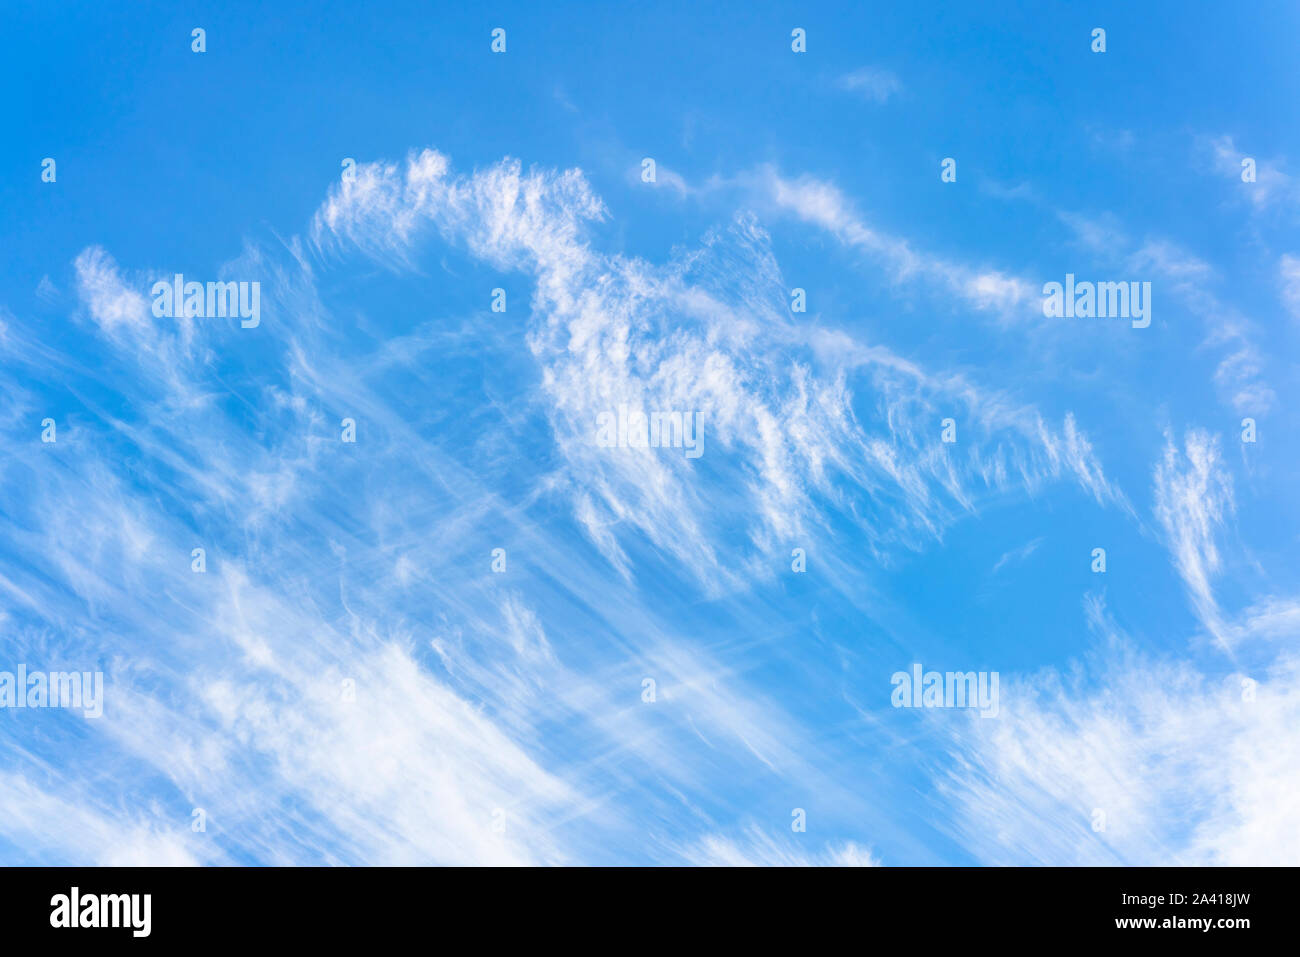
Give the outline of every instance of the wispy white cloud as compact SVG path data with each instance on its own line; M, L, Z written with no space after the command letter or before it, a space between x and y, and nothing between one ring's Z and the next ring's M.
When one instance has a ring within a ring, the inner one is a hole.
M653 181L647 182L642 178L645 173L642 158L628 168L626 181L637 188L660 189L667 191L679 198L685 198L700 192L699 188L693 186L679 173L661 163L656 162Z
M419 336L372 357L340 356L325 337L329 328L296 241L288 243L285 263L251 250L236 267L264 277L277 317L259 329L258 375L227 369L227 391L250 390L247 406L190 401L214 386L208 361L179 350L173 375L160 375L161 353L180 333L162 324L113 351L114 361L147 373L129 422L95 410L85 454L13 507L23 514L50 516L14 541L40 559L2 569L10 608L63 632L74 615L120 632L105 715L85 743L101 770L134 783L126 801L146 793L167 795L140 818L105 812L105 826L135 835L143 862L549 863L593 859L613 834L632 828L626 808L610 805L611 769L552 754L538 729L567 724L598 752L635 754L634 765L692 792L708 783L664 736L674 726L764 774L818 782L814 746L784 712L707 653L650 624L619 626L644 670L658 678L665 721L640 707L638 676L621 695L606 677L574 666L568 642L556 640L533 605L515 590L493 595L431 545L478 516L502 521L510 511L378 392L378 370L410 364ZM321 249L345 240L395 264L410 251L392 246L384 216L397 216L411 235L447 228L485 259L536 271L538 298L573 324L534 330L534 352L553 364L544 336L575 336L605 303L637 321L638 282L671 285L625 263L608 303L586 297L592 264L608 267L577 241L573 217L599 214L601 208L574 176L495 167L476 183L442 183L425 157L400 187L406 200L434 203L437 219L423 224L392 199L393 184L361 175L360 209L326 203L319 218ZM564 480L577 494L621 502L648 469L631 460L605 477L606 490L576 469ZM361 419L367 452L355 462L341 458L329 411L337 407ZM705 537L666 511L657 516L689 560ZM413 629L394 610L424 593L437 613ZM669 297L722 320L722 306L678 284ZM0 834L26 844L33 815L15 813ZM454 491L451 515L427 506L428 487ZM189 549L207 546L209 566L204 576L189 571ZM68 864L91 860L87 847L67 847L49 856ZM37 772L33 754L9 754L24 781ZM123 445L142 463L128 476L114 466ZM587 603L610 586L603 577L575 588ZM209 814L208 832L187 832L191 807ZM76 790L79 768L70 749L61 786ZM368 490L368 463L385 462L383 488ZM552 567L579 566L571 545L554 556ZM181 599L160 604L139 597L158 588ZM585 822L577 836L556 830L575 815ZM721 365L713 389L724 395L729 375ZM610 333L596 325L589 331L604 348ZM10 359L35 345L15 340ZM502 526L526 534L516 517ZM291 827L277 809L294 808ZM149 489L166 486L168 504ZM78 369L88 384L101 373Z
M902 497L905 536L933 534L973 502L963 472L987 489L1019 480L1034 484L1066 467L1099 501L1119 500L1070 416L1057 436L1030 410L1006 410L964 382L898 374L904 364L878 361L880 350L822 349L791 321L784 307L785 288L762 226L750 215L707 237L703 247L663 266L597 252L582 237L581 223L606 214L580 173L525 172L511 161L465 177L451 175L446 159L425 153L410 157L405 167L377 164L359 169L356 182L337 185L315 219L314 236L325 246L345 239L397 266L406 265L421 222L451 237L461 235L471 250L496 264L531 270L538 280L530 345L542 369L556 438L567 459L576 512L589 536L615 566L626 570L625 546L613 529L635 529L716 588L730 587L768 558L732 545L724 558L709 527L726 520L733 507L705 500L701 484L685 480L695 466L686 458L598 448L593 434L598 413L625 405L634 409L682 409L700 412L712 454L706 461L752 497L750 540L766 550L800 537L822 520L813 499L842 498L841 485ZM813 180L787 181L768 170L763 178L777 202L857 243L884 252L902 273L942 274L974 302L991 306L1026 296L1023 284L999 275L968 272L917 256L903 243L878 236L853 217L836 189ZM955 401L967 405L976 422L970 461L954 460L919 430L937 424L940 409ZM849 383L854 353L866 356L867 387L879 391L888 428L878 436L859 417ZM823 360L838 352L828 368L790 360L791 348L803 345Z
M1254 209L1261 211L1300 204L1300 191L1291 175L1284 171L1284 162L1276 158L1268 159L1243 151L1231 135L1224 134L1206 142L1215 170L1220 174L1231 179L1235 189L1241 190L1244 196ZM1243 180L1243 160L1254 159L1255 167L1255 179L1252 183Z
M1002 554L992 569L992 573L996 575L1005 566L1010 563L1019 563L1024 561L1034 553L1042 542L1043 538L1039 537L1018 548Z
M1212 580L1221 565L1215 535L1234 508L1231 479L1224 468L1217 441L1204 432L1192 429L1187 435L1181 453L1168 436L1163 458L1155 470L1155 514L1164 530L1177 568L1188 590L1200 620L1215 638L1222 642L1227 638L1222 615L1213 593Z
M109 333L115 332L119 327L143 328L150 318L149 303L140 292L128 286L122 279L115 261L101 247L89 247L79 255L75 263L78 293L92 319Z
M1078 242L1107 262L1121 266L1153 282L1153 298L1163 302L1167 292L1203 322L1205 347L1219 349L1222 354L1212 378L1223 400L1242 415L1264 414L1274 407L1278 397L1268 378L1266 356L1257 344L1261 334L1257 324L1232 305L1223 302L1213 289L1220 276L1208 262L1171 240L1154 236L1136 244L1112 215L1088 216L1058 211L1058 218L1074 232Z
M69 863L109 867L160 866L194 866L209 862L193 852L190 823L160 820L148 813L125 814L91 792L89 788L71 793L58 794L45 790L21 774L0 773L3 815L0 821L0 839L6 838L21 846L32 863L48 866Z
M902 89L901 80L893 73L880 67L866 66L845 74L838 79L837 84L843 90L857 94L868 100L879 103L884 103Z
M705 837L695 845L683 851L685 861L698 866L747 867L753 866L800 867L814 866L857 867L879 866L880 862L868 850L853 842L848 842L835 846L827 845L814 849L803 846L809 843L805 834L798 834L783 841L777 839L757 827L749 826L738 839L716 834Z
M109 706L89 742L101 764L160 806L128 814L100 810L101 828L138 836L139 859L162 861L546 863L600 859L611 837L639 830L630 799L651 779L689 808L692 828L676 823L657 838L667 858L702 862L872 863L875 856L844 840L811 847L731 833L730 806L696 809L716 773L744 773L837 794L822 741L725 658L678 633L628 582L657 572L649 553L718 597L771 575L773 557L847 519L879 557L928 544L984 501L1066 479L1101 504L1130 509L1071 415L1051 424L1031 406L850 335L793 321L768 235L754 215L741 214L665 264L595 250L585 228L609 214L579 171L528 170L509 160L464 176L428 150L401 163L364 165L332 190L312 222L310 246L291 240L279 254L252 247L229 268L264 277L269 318L258 330L257 369L213 368L211 326L187 333L150 321L130 343L120 335L130 320L97 302L128 301L142 283L88 250L81 299L113 356L145 386L128 421L92 408L84 453L12 508L33 518L14 540L32 562L0 567L8 610L61 632L78 619L106 623L116 635ZM588 539L556 544L488 479L519 453L459 461L402 397L434 386L422 359L455 333L426 325L363 356L340 354L314 272L358 250L395 270L418 270L422 243L439 236L535 282L526 345L540 377L540 411L556 444L528 502L559 498ZM595 446L596 413L622 404L701 411L705 427L705 459ZM484 524L524 541L536 567L566 570L564 585L531 592L485 583L487 555L460 555L455 544ZM618 654L596 664L599 647L554 627L546 603L577 606L586 632L616 635ZM29 807L40 804L37 758L23 749L8 753ZM340 414L360 419L366 452L350 459L335 434ZM963 441L954 449L937 441L940 417L960 417ZM207 809L215 839L185 831L191 807ZM189 571L189 548L209 547L208 573ZM621 604L616 628L597 597L614 589ZM637 698L644 675L659 681L655 707ZM34 811L0 834L23 842ZM36 349L28 339L10 338L10 360ZM116 467L124 448L140 464L131 476ZM560 727L573 737L562 750L543 731ZM88 383L120 373L78 367ZM71 864L89 859L71 847L55 855ZM708 761L683 762L683 747L699 748ZM141 599L153 589L176 598L162 604ZM624 575L612 583L596 552ZM849 217L847 236L867 228Z
M979 269L916 250L908 241L873 228L859 216L846 196L832 183L809 176L793 178L784 177L771 167L765 167L753 178L754 186L778 208L833 234L844 244L861 250L879 259L898 283L927 283L971 306L1009 316L1028 315L1027 306L1038 307L1036 287L1028 281L995 269Z
M1300 321L1300 256L1285 254L1280 257L1278 267L1280 288L1282 299L1292 318Z
M1254 323L1236 309L1223 303L1210 287L1215 272L1207 263L1168 240L1149 240L1130 256L1130 267L1142 274L1153 275L1166 288L1172 289L1193 312L1202 318L1207 331L1206 344L1223 350L1225 354L1215 369L1214 382L1236 411L1242 414L1262 414L1271 409L1276 401L1276 394L1265 375L1263 354L1255 343L1259 336Z
M954 805L953 833L983 862L998 865L1287 865L1300 856L1300 769L1278 742L1291 740L1300 714L1300 663L1288 649L1265 673L1206 676L1187 665L1138 653L1094 596L1086 605L1101 644L1087 660L1070 672L1047 671L1024 679L1004 679L999 720L966 722L955 729L952 761L941 790Z

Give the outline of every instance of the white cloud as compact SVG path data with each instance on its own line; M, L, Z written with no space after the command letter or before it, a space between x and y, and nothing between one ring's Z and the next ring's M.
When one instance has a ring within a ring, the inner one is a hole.
M122 279L116 263L101 247L93 246L83 251L75 261L78 292L93 320L107 332L112 333L123 327L138 329L143 327L150 321L150 310L148 302L140 292L129 287Z
M1149 240L1130 256L1131 267L1140 272L1153 272L1161 278L1168 281L1186 295L1201 295L1201 283L1213 278L1214 273L1209 264L1166 239Z
M1212 581L1221 564L1215 540L1216 532L1234 508L1231 479L1224 469L1217 441L1204 432L1192 429L1186 436L1183 453L1179 452L1171 438L1167 437L1163 459L1155 468L1155 513L1163 528L1177 568L1188 590L1200 621L1218 641L1226 642L1228 636L1221 612L1213 594Z
M873 102L883 103L901 90L901 82L895 74L883 68L866 66L839 77L838 84L841 89L855 93Z
M1235 189L1242 190L1250 203L1257 210L1265 210L1281 205L1291 205L1300 202L1300 193L1291 177L1282 168L1282 161L1275 159L1268 160L1240 149L1232 136L1224 134L1210 141L1209 146L1215 169L1222 175L1231 179ZM1242 161L1247 158L1255 159L1255 182L1244 182Z
M994 311L1006 315L1029 315L1028 306L1039 307L1035 286L1024 279L993 270L975 268L916 251L906 240L876 230L859 217L846 197L831 183L812 177L786 178L767 166L755 177L754 184L775 206L831 233L846 245L863 250L881 260L897 282L929 284L936 290L982 310Z
M441 330L419 329L361 359L338 355L301 245L286 243L283 264L258 249L247 252L238 268L265 277L277 318L260 329L256 374L223 369L219 392L240 398L234 413L208 397L218 389L202 349L182 350L183 327L119 346L111 355L143 385L131 421L91 422L88 450L21 505L43 519L15 532L15 546L36 557L0 578L13 609L100 623L113 608L112 696L92 737L60 739L71 749L62 785L75 792L78 746L123 782L122 803L167 801L136 816L105 815L150 860L265 860L289 863L552 862L593 859L612 835L636 832L634 813L609 795L629 793L623 770L552 752L542 729L564 725L592 753L616 755L683 796L708 786L710 770L739 768L836 794L818 739L709 649L674 633L653 608L621 609L616 664L572 660L573 642L515 589L492 590L445 553L466 529L487 523L526 540L537 568L566 568L564 602L579 601L593 628L610 627L597 598L611 589L609 571L580 543L549 543L482 481L491 459L466 467L394 406L386 372L420 383L422 355L443 342ZM556 446L554 469L530 495L563 495L596 549L625 574L647 574L646 548L719 593L767 575L792 538L819 535L833 513L861 525L878 555L927 544L984 498L1066 477L1102 503L1123 503L1070 415L1053 428L1033 409L845 335L803 327L785 309L785 285L758 219L744 214L671 262L656 265L591 249L583 225L607 214L580 172L528 171L509 161L463 176L428 150L401 164L370 164L331 191L312 224L317 248L343 254L352 246L396 269L415 268L422 238L439 233L500 268L522 269L536 281L528 337ZM685 457L600 449L592 442L596 412L623 403L704 411L709 482L694 481ZM126 285L105 252L87 250L82 300L107 332L131 320L97 305ZM338 456L336 409L362 421L367 458ZM222 837L212 845L169 836L202 806ZM712 852L733 859L787 854L775 845L717 839ZM934 441L938 410L964 412L960 452ZM822 863L870 862L858 846L843 843L791 859ZM654 716L632 696L642 673L657 676L664 705ZM209 546L209 573L190 574L187 550L198 541ZM709 750L709 763L683 762L681 734ZM126 446L150 470L124 476L115 455ZM29 781L37 769L31 755L16 756L13 773ZM355 680L359 709L337 697L343 680ZM134 486L167 487L183 510ZM505 834L494 831L494 810L504 811ZM613 673L630 658L637 674Z
M1216 441L1203 431L1191 430L1179 450L1170 436L1154 474L1155 513L1190 601L1203 627L1230 656L1249 642L1257 665L1251 670L1213 671L1144 653L1116 626L1099 597L1089 595L1084 608L1099 643L1084 661L1026 677L1003 676L1000 719L945 725L955 745L940 788L956 811L953 834L985 864L1254 866L1292 863L1300 854L1300 768L1289 757L1300 720L1300 660L1292 648L1300 633L1300 599L1273 596L1260 599L1238 616L1224 611L1214 589L1224 565L1217 540L1234 510L1232 485Z
M64 795L53 794L19 774L0 772L0 835L20 844L36 865L47 866L86 865L113 867L158 866L195 866L205 862L199 852L202 843L193 840L188 822L165 821L148 814L131 815L110 807L97 795L88 790Z
M541 367L554 433L566 459L575 512L592 541L615 566L627 572L624 538L634 530L697 574L713 590L729 588L772 563L764 556L824 520L815 501L871 493L876 501L858 510L887 551L890 538L917 544L972 507L979 488L1002 488L1018 477L1031 486L1062 473L1073 474L1098 501L1120 501L1070 416L1058 436L1031 409L1001 409L999 400L953 378L929 377L875 349L822 348L788 317L785 286L761 225L746 214L706 237L703 247L662 266L592 250L581 225L606 213L580 172L527 172L511 160L464 177L453 175L441 154L424 151L401 165L359 166L356 182L336 185L314 221L314 237L325 247L348 241L398 267L409 264L412 245L425 227L463 240L473 252L501 267L523 268L538 281L530 345ZM884 252L902 274L943 275L947 286L981 307L996 308L1027 296L1023 284L997 274L968 271L916 256L902 243L877 236L852 216L835 188L813 180L787 181L768 171L764 178L777 202L855 242ZM625 404L632 409L697 411L705 424L706 462L749 502L709 500L708 487L689 479L698 462L649 450L598 448L594 440L597 415ZM969 460L955 461L935 448L929 422L958 401L975 417ZM866 374L860 385L877 392L885 422L865 423L856 414L849 378ZM749 525L747 539L712 533L733 515ZM825 365L789 359L808 344ZM893 500L906 507L872 517Z
M1300 320L1300 256L1285 254L1280 258L1278 267L1282 299L1293 319Z
M1221 301L1212 286L1220 278L1212 265L1172 240L1148 236L1140 245L1133 241L1111 213L1092 216L1056 210L1056 216L1071 229L1078 243L1111 269L1124 268L1136 274L1134 278L1151 282L1156 320L1169 316L1168 302L1177 301L1200 320L1205 331L1205 345L1223 352L1212 378L1222 399L1241 415L1259 415L1271 410L1278 396L1268 382L1266 354L1255 344L1259 337L1258 325L1234 307Z
M1159 865L1250 866L1293 864L1300 856L1300 767L1290 755L1300 717L1300 661L1288 650L1266 671L1252 675L1236 672L1212 678L1184 665L1139 654L1108 618L1099 600L1091 599L1088 611L1105 643L1086 663L1065 674L1052 671L1021 680L1004 679L999 720L963 722L955 733L953 760L941 789L955 808L954 834L982 863L996 865Z
M686 862L695 866L724 867L807 867L811 866L862 867L879 866L880 862L866 849L851 841L834 846L826 845L816 849L808 849L800 845L806 843L807 834L779 841L755 826L747 827L739 839L717 834L707 836L692 847L683 850L682 855Z
M1163 289L1171 289L1205 325L1207 345L1220 347L1225 353L1214 372L1214 382L1235 410L1242 414L1262 414L1271 409L1277 396L1265 377L1265 358L1255 343L1257 334L1254 323L1234 308L1221 302L1208 285L1215 277L1213 267L1169 240L1150 240L1128 257L1128 265L1140 274L1152 276L1154 299L1163 295Z
M1043 540L1040 536L1020 547L1002 554L992 569L992 573L996 575L999 571L1009 563L1016 563L1023 562L1035 552Z
M639 160L628 169L627 182L636 188L653 189L664 189L671 192L679 198L686 198L697 191L690 186L682 175L660 163L656 163L655 170L655 181L647 183L642 180L643 172L642 161Z
M46 304L55 304L59 299L61 294L57 287L53 284L48 275L43 275L36 289L36 297Z

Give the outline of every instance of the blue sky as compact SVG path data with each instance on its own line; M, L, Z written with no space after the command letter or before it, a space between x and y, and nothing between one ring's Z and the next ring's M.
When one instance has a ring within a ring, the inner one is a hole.
M0 670L103 672L104 712L0 707L0 859L6 863L983 864L1266 864L1300 859L1300 593L1296 355L1300 336L1300 139L1294 5L816 5L376 5L136 4L68 10L12 2L0 38L8 113L0 170ZM1078 281L1150 283L1151 323L1044 316L1043 285ZM156 315L152 287L179 272L188 280L259 283L261 321ZM999 675L998 710L893 707L893 676L912 667ZM603 447L596 422L618 406L694 416L704 449Z

